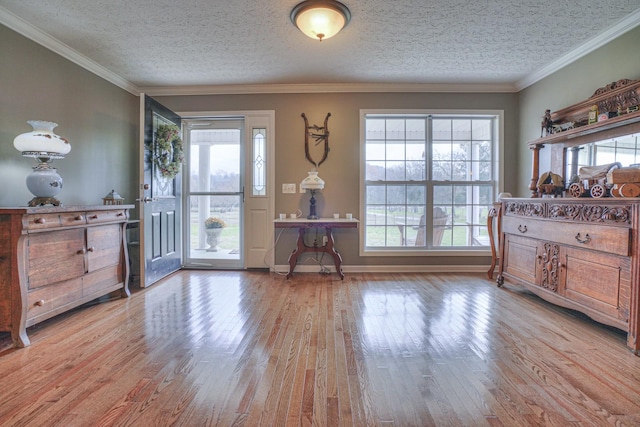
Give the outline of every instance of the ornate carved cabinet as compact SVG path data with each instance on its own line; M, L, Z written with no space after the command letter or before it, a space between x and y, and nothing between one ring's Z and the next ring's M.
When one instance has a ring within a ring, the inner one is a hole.
M501 262L498 283L502 284L505 279L521 284L544 299L556 304L583 312L599 322L610 325L628 332L628 346L637 352L640 348L637 335L639 326L638 303L640 258L638 254L638 243L640 200L618 199L503 199L502 223Z
M128 280L128 260L125 231L130 205L111 206L14 208L0 209L0 293L0 331L9 331L16 346L23 347L29 345L26 328L82 304L119 289L122 296L129 297Z
M551 171L562 176L566 186L576 171L567 171L567 165L576 168L578 149L597 154L595 145L619 138L638 139L633 134L640 131L640 81L623 79L600 88L588 100L550 114L556 130L528 143L533 152L533 170L530 188L532 198L508 198L502 200L498 284L502 285L505 280L521 284L544 299L556 304L579 311L602 323L613 326L627 332L627 344L637 355L640 349L639 334L640 324L640 197L562 198L544 197L539 188L539 153L542 148L549 145ZM624 146L620 153L615 152L616 148L606 148L616 159L637 156L638 150ZM601 119L594 123L587 119L589 112L602 111ZM568 151L576 158L569 160Z

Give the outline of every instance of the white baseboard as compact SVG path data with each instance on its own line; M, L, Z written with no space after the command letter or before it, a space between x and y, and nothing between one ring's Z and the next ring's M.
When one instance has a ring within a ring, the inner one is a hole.
M342 265L343 273L485 273L489 270L489 265ZM317 273L321 271L321 265L296 265L294 272L305 273ZM281 274L287 274L289 270L289 265L276 265L274 271ZM328 265L324 267L334 273L336 272L335 266Z

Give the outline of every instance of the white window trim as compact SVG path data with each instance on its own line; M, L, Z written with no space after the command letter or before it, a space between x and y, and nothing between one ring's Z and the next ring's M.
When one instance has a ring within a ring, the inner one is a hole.
M497 143L494 147L494 169L498 174L496 195L503 192L504 186L504 110L481 110L433 109L361 109L359 122L360 142L359 146L360 156L360 179L359 183L360 199L359 218L365 218L366 211L365 200L365 149L366 136L365 131L365 119L367 115L379 114L383 115L387 114L408 115L412 114L427 115L492 115L498 118L497 124L499 133ZM359 229L359 255L363 257L414 257L418 256L461 257L480 256L485 257L490 254L490 248L472 249L449 249L433 250L417 249L389 250L385 248L379 249L365 249L365 227L363 221Z

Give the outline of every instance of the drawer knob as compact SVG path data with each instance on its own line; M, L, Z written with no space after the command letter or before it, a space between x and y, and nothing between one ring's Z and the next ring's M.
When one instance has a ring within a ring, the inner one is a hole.
M79 250L78 249L77 254L82 255L86 253L86 248L85 250L84 248Z
M91 247L87 248L87 251L90 252L94 252L94 247Z
M45 218L41 217L39 217L34 220L34 222L37 224L44 224L46 222Z
M90 219L98 219L98 215L92 215L91 214Z
M79 221L83 219L84 218L80 215L77 215L75 218L76 221Z
M45 301L41 299L41 300L36 301L34 304L36 306L40 307L44 306L45 302Z
M524 234L525 233L527 232L527 226L525 225L520 224L518 227L518 231Z
M584 239L581 235L581 233L577 233L577 234L575 237L575 238L579 243L584 244L589 243L591 240L591 238L588 233L586 235L585 233Z

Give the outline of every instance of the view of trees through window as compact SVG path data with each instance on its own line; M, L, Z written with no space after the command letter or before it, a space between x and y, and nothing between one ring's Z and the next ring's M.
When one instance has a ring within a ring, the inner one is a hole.
M496 176L494 155L497 142L496 117L484 115L458 116L424 115L366 114L364 118L365 138L363 146L365 162L364 184L365 200L365 248L404 249L409 248L468 248L488 245L486 225L487 213L495 197Z

